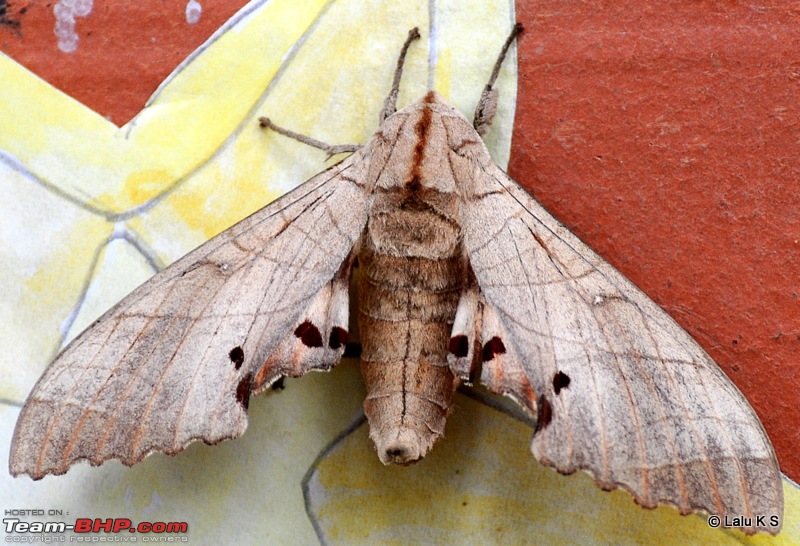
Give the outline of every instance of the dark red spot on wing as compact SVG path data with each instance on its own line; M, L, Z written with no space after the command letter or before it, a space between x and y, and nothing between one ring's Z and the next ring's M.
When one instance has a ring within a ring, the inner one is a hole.
M557 396L561 390L568 387L571 381L570 377L566 374L560 371L554 375L553 380L553 390Z
M469 341L467 335L458 335L451 338L449 342L449 352L458 358L462 358L467 356L469 351Z
M330 348L336 350L347 344L348 337L348 333L345 329L338 327L333 327L331 333L328 344Z
M249 373L242 378L237 386L236 395L237 402L246 410L248 409L250 396L252 391L252 374Z
M498 336L493 337L484 345L482 353L482 358L484 362L491 361L495 355L504 354L506 351L505 347L502 341Z
M319 329L313 324L310 321L306 320L297 327L294 332L295 336L301 339L302 343L308 347L315 348L322 347L323 345L322 338Z
M534 433L535 434L544 429L550 424L552 420L553 410L552 406L548 400L543 395L538 398L537 405L537 421Z
M236 370L240 369L243 363L244 359L244 354L243 349L239 346L232 349L229 353L229 357L231 361L234 365Z

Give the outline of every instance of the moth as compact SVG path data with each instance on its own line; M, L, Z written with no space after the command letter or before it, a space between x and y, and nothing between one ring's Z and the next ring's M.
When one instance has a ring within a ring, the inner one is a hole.
M541 462L564 474L586 470L605 491L622 486L645 508L669 503L682 512L751 517L784 513L780 472L769 438L748 402L699 345L659 307L556 220L492 161L480 135L490 124L498 96L494 84L505 54L521 28L517 26L506 41L471 122L432 91L410 106L396 112L397 92L406 51L419 34L414 28L402 49L377 133L362 147L332 147L261 120L263 126L334 153L349 151L353 154L204 244L153 277L96 321L60 353L33 389L19 416L11 448L10 473L39 479L48 474L64 474L75 461L87 460L95 466L113 458L131 466L155 450L175 455L196 439L212 444L244 434L249 399L282 378L335 367L349 342L350 280L358 266L360 364L367 391L364 408L380 461L404 466L422 458L442 435L458 384L480 382L491 391L511 397L536 420L531 452ZM747 533L780 530L753 520L740 526Z

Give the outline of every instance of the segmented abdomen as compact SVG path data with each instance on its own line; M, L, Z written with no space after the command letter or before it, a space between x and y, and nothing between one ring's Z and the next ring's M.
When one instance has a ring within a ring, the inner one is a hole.
M383 463L407 464L423 457L443 432L458 382L448 367L446 357L454 318L465 275L458 227L433 215L416 212L426 223L415 233L413 229L398 230L386 229L386 224L404 219L375 216L368 226L359 251L359 320L362 349L361 367L367 390L364 408L369 421L370 433ZM414 248L416 240L431 236L430 229L436 229L439 242L450 237L451 241L430 252L432 247ZM391 238L382 235L393 233Z

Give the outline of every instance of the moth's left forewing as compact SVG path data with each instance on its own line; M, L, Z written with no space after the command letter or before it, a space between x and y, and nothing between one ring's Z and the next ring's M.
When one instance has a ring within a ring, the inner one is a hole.
M347 290L353 249L366 221L368 206L363 184L370 154L360 151L202 245L143 284L88 328L60 353L36 384L20 413L11 447L10 470L13 475L24 473L38 479L49 473L62 474L78 459L98 464L113 458L132 465L154 450L175 454L195 439L212 443L242 435L247 424L246 410L250 395L283 375L297 376L314 369L330 369L343 353L346 327L348 311Z
M632 492L639 504L649 507L670 503L684 513L700 510L717 514L741 515L782 514L782 488L775 454L758 418L743 396L692 338L643 293L557 221L492 162L482 143L477 144L465 128L450 132L465 135L451 139L451 165L462 190L462 213L465 251L479 287L483 310L479 335L484 363L481 381L493 391L511 395L536 414L538 422L531 449L538 460L566 474L586 469L604 489L622 487ZM779 529L753 526L744 531L765 530L774 533Z

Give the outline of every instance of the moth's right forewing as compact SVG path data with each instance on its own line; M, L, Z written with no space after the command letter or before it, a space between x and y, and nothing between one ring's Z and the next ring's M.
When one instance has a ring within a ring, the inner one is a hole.
M515 397L539 419L531 448L538 460L565 473L586 469L605 490L623 486L645 507L668 503L685 513L700 510L716 514L754 516L782 513L783 505L780 473L772 446L752 408L706 353L664 311L550 215L492 162L485 150L475 145L460 153L469 161L463 162L453 153L456 173L461 166L465 191L463 208L465 249L484 301L481 340L484 364L481 380L491 390ZM780 528L742 525L748 534L761 529L775 534Z
M316 368L327 369L338 361L344 346L331 347L341 336L332 331L349 305L338 288L349 271L345 266L366 223L368 202L363 182L369 167L370 152L362 150L212 239L153 277L112 308L61 352L39 380L22 409L12 442L10 468L12 475L27 474L37 479L47 474L62 474L77 460L85 459L96 465L115 457L130 466L154 450L174 454L196 439L212 443L242 435L247 425L246 407L252 390L285 374L296 376ZM292 359L270 357L279 348ZM313 333L324 339L323 347L311 342ZM298 327L305 322L311 324L303 331Z

